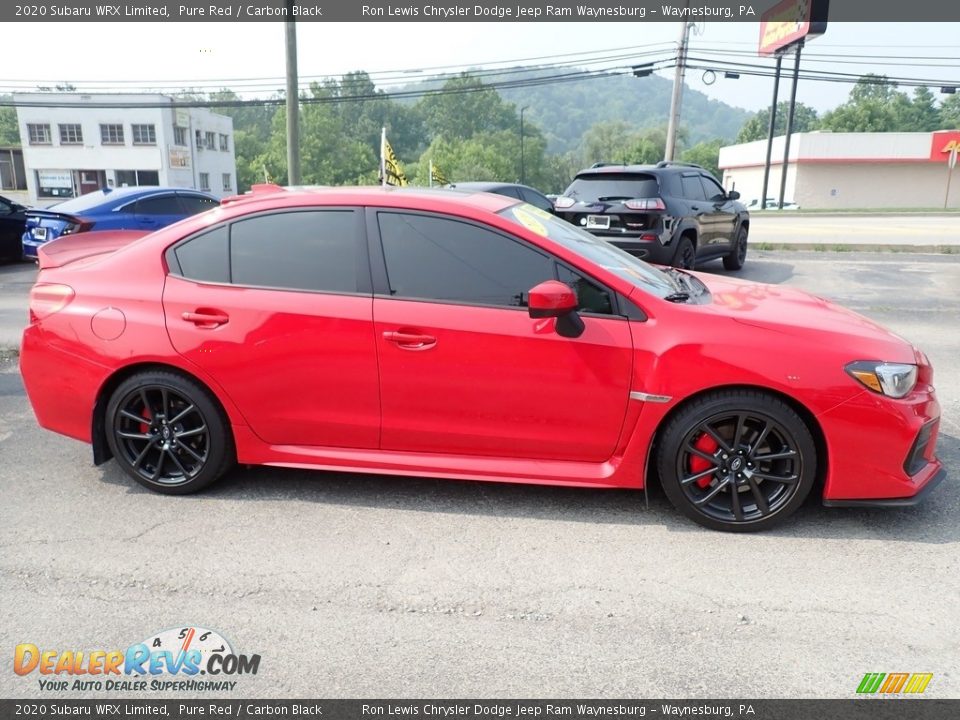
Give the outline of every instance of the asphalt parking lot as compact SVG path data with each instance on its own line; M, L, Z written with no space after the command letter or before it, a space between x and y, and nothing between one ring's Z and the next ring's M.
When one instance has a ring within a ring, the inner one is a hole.
M944 415L939 448L949 480L917 508L899 510L826 510L813 499L780 529L760 535L736 536L706 531L680 518L656 490L645 508L643 494L380 477L259 468L237 471L202 495L182 498L153 495L133 484L111 463L96 469L87 446L37 428L13 359L0 363L0 643L5 654L21 641L59 650L124 648L163 628L197 625L218 630L241 652L261 654L259 674L239 677L230 697L851 697L865 672L932 672L926 696L960 698L960 404L960 264L956 255L838 252L752 252L742 277L793 286L827 296L886 325L923 348L931 358ZM0 267L0 328L22 314L33 271L27 266ZM42 697L36 674L26 678L0 672L0 697ZM703 269L722 273L718 262Z

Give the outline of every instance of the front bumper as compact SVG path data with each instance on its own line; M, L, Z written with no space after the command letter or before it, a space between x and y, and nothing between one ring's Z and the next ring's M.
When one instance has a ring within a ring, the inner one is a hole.
M905 399L892 399L867 391L818 416L827 443L828 463L823 495L824 504L830 506L905 506L917 503L936 485L942 482L946 473L935 452L939 429L940 408L932 386L918 387Z
M855 507L900 508L916 506L925 500L930 493L947 478L946 469L940 468L914 496L895 498L884 498L865 500L823 500L823 506L828 507Z

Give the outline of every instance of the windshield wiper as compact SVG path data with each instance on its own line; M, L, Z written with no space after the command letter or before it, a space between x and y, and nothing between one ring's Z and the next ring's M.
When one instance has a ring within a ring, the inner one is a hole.
M690 298L689 293L681 292L678 292L667 295L663 299L669 302L680 303L687 302Z

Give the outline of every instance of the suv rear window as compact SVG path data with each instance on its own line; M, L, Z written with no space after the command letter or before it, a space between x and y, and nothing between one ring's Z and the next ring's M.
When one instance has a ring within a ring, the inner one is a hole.
M647 174L629 173L591 173L576 177L564 193L565 196L583 202L592 202L609 199L651 198L660 196L659 184L655 176Z

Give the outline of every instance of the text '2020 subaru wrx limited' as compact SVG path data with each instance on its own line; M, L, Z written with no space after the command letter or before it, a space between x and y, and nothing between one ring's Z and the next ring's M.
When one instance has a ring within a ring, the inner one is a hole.
M21 370L37 419L48 429L91 443L96 464L114 458L134 480L155 491L179 494L198 490L225 474L234 463L601 488L641 488L658 478L676 508L711 529L743 531L770 527L793 513L815 486L827 505L910 505L945 476L935 451L940 412L925 354L868 319L800 291L651 266L584 231L516 199L484 193L366 188L288 190L269 186L144 237L122 233L90 243L80 235L43 245L22 346Z

